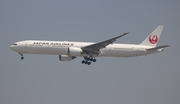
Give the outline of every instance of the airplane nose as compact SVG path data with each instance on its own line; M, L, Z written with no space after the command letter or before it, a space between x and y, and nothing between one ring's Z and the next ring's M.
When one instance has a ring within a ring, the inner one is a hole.
M10 47L11 50L15 51L15 47L16 46L12 45Z
M11 50L15 51L16 46L17 48L17 43L15 43L11 45L10 48Z
M13 45L12 46L11 44L10 49L13 50Z

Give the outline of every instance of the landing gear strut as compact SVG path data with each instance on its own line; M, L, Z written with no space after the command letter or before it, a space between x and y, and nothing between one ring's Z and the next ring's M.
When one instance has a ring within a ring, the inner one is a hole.
M23 54L19 53L21 57L21 61L22 60L24 59Z
M82 64L92 65L91 64L91 62L96 62L96 59L92 57L84 57L84 60L82 60Z

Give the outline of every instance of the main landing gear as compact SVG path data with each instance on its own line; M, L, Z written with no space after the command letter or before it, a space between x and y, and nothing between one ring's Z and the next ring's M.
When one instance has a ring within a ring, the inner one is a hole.
M19 53L21 57L21 61L22 60L24 59L23 54Z
M84 57L84 60L82 60L82 64L92 65L91 64L91 62L96 62L96 59L92 57Z

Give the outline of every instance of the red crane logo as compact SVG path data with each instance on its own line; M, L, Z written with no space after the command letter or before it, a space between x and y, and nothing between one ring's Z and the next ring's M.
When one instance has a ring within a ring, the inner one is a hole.
M149 42L152 44L156 44L158 41L158 36L154 34L151 34L149 37Z

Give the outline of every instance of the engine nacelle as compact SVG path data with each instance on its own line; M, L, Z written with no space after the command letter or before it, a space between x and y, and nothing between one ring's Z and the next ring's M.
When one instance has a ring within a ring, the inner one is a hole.
M68 55L73 56L78 56L82 53L82 49L77 47L69 47L68 50Z
M70 61L76 58L75 56L63 55L59 55L59 60L62 61Z

